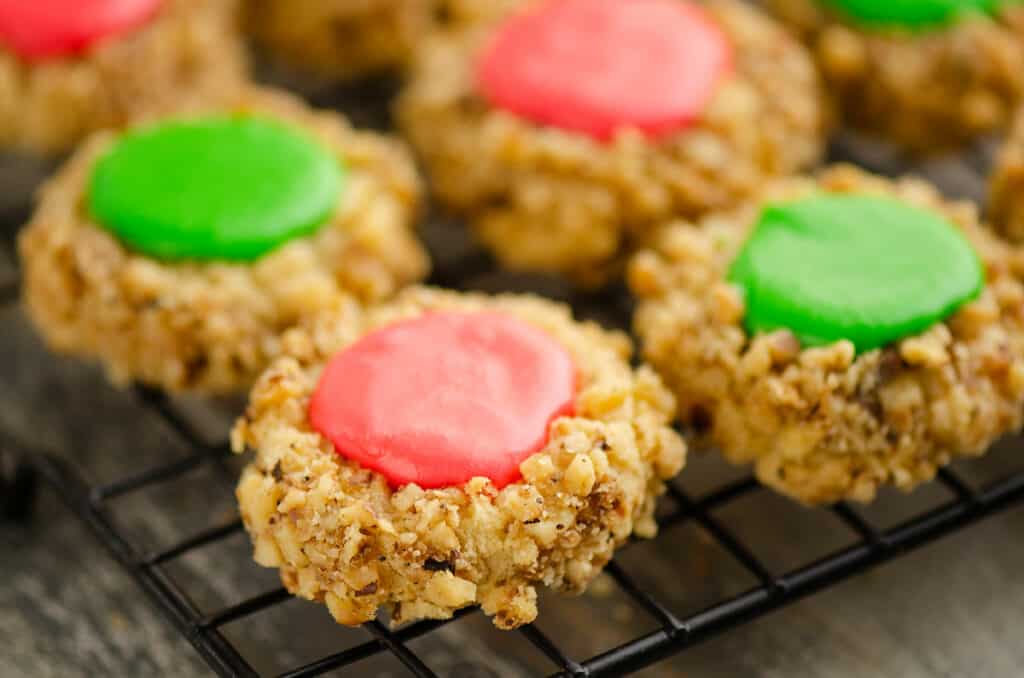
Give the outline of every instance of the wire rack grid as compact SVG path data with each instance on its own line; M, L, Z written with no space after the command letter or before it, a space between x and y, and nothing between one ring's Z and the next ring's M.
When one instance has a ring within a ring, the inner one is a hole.
M891 527L879 528L851 506L841 504L824 509L856 535L854 543L776 575L738 534L717 517L715 512L765 490L749 476L698 494L687 493L678 482L670 484L657 520L663 531L681 524L692 523L724 549L751 575L756 585L736 595L725 596L705 607L681 616L662 601L660 591L644 588L624 565L614 560L605 570L618 589L651 619L654 629L588 657L571 657L560 640L530 624L517 631L535 650L554 664L556 676L621 676L634 672L844 580L1016 504L1024 502L1024 468L977 488L949 469L940 472L937 480L952 498ZM18 440L0 431L0 449L19 461L6 467L1 506L7 518L24 519L28 514L38 478L51 487L151 600L157 611L184 635L217 674L224 676L258 676L245 654L222 633L223 627L276 607L292 598L282 587L272 588L212 611L200 612L187 585L167 567L181 558L241 533L243 526L238 518L206 527L160 550L149 550L136 544L111 515L110 502L122 496L151 491L198 468L211 468L220 480L214 491L223 492L235 482L225 442L209 444L160 392L138 387L133 392L139 406L160 417L190 451L176 460L137 470L105 484L91 484L85 473L63 455L35 448L31 441ZM283 678L315 676L344 669L376 654L390 653L415 677L437 676L409 643L476 611L471 608L460 611L452 620L419 622L394 630L377 620L363 626L367 637L360 643L278 673ZM608 297L579 300L574 306L593 304L619 308L619 322L628 323L628 303ZM18 303L17 278L0 282L0 307ZM442 271L435 280L459 288L462 277L458 266ZM465 270L481 271L481 260L461 264Z

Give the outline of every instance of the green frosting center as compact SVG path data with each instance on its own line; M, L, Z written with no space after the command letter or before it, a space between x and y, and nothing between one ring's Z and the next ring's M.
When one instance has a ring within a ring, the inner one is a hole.
M1003 3L1015 0L824 0L855 21L876 26L891 26L913 28L933 26L954 22L961 15L969 13L995 13Z
M980 294L985 279L980 259L960 231L939 215L888 198L849 194L821 194L794 202L767 206L727 276L745 292L747 329L751 334L789 328L806 346L825 345L847 338L861 353L922 332Z
M338 160L312 139L279 123L264 119L240 116L174 121L128 134L98 161L92 176L88 199L95 219L133 250L163 260L209 260L252 261L294 238L315 232L336 208L343 181L343 170Z

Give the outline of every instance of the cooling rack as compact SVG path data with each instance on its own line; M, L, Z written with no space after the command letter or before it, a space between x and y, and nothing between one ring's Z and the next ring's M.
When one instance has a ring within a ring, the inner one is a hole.
M951 469L940 472L936 481L950 497L893 525L881 526L860 509L842 504L818 510L853 533L855 539L832 552L775 572L741 533L720 518L722 510L738 506L749 496L767 492L750 477L740 477L700 492L687 491L678 481L671 484L657 515L663 534L682 524L692 525L729 555L755 584L738 593L724 594L696 609L682 613L665 602L665 592L638 579L629 565L616 558L605 570L614 587L648 618L651 628L590 656L574 656L565 647L565 638L530 625L515 631L534 652L549 660L557 676L622 676L641 669L920 547L1024 500L1024 460L1020 466L979 487ZM284 589L276 586L209 611L199 609L190 582L176 575L173 564L192 554L240 534L244 530L238 517L204 526L177 542L155 549L139 544L112 516L111 504L122 497L154 491L199 469L209 469L196 493L229 493L237 470L230 466L226 441L211 442L161 393L138 387L132 392L139 408L162 419L188 452L174 460L127 472L112 480L96 484L70 459L0 431L0 508L7 519L28 520L37 486L50 486L148 597L157 611L189 641L217 674L224 676L259 676L246 652L223 632L224 627L265 613L292 599ZM450 620L419 622L392 631L382 620L363 625L364 640L342 650L300 663L276 675L293 678L339 672L344 676L355 664L375 655L390 654L414 677L438 676L412 644L465 616L482 614L469 607ZM597 296L576 296L569 299L579 314L627 327L630 303L620 288ZM471 252L439 266L434 282L458 288L476 287L479 277L493 274L487 258ZM978 185L984 161L970 157L928 171ZM0 278L0 308L17 303L18 281ZM23 215L7 217L4 232L9 236ZM839 146L833 156L849 159L850 149ZM11 249L11 237L4 238L4 248ZM871 165L871 156L857 158Z

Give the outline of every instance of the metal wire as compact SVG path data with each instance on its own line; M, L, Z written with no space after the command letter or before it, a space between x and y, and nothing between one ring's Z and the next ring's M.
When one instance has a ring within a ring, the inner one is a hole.
M944 471L938 479L951 490L955 499L887 530L878 531L849 506L838 505L829 509L861 538L856 544L779 576L773 576L752 550L719 522L711 512L761 489L748 477L694 499L674 486L669 491L677 509L660 519L663 526L692 521L699 525L758 579L759 585L733 598L724 600L681 620L658 601L655 593L646 591L615 561L606 570L621 591L658 622L660 628L593 657L578 659L567 656L557 640L529 625L518 632L559 668L555 676L621 676L641 669L693 645L791 603L1024 500L1024 473L1014 474L977 493L950 471ZM141 587L164 615L191 643L221 676L255 676L252 666L218 631L220 627L288 601L291 595L279 587L205 615L199 612L184 589L161 567L187 554L238 533L242 524L237 520L205 529L157 553L138 552L107 514L106 503L113 496L150 489L219 459L208 445L184 458L144 470L107 485L90 487L76 467L56 455L33 449L0 433L0 447L21 452ZM405 643L414 638L431 633L448 622L424 622L391 632L375 621L365 626L371 637L366 643L290 670L284 677L314 676L355 663L380 652L390 652L417 677L435 675ZM158 413L168 411L160 397L146 394L142 401ZM196 440L195 434L168 416L182 440ZM469 608L455 617L473 613Z
M878 529L847 504L827 508L858 537L856 543L782 574L773 574L751 547L714 516L716 511L762 489L753 478L744 478L694 498L673 484L668 491L672 509L658 520L663 528L689 522L699 526L754 577L758 585L734 597L717 601L696 613L681 619L659 600L659 592L645 590L622 565L612 561L606 569L618 589L656 622L658 628L591 657L572 657L561 647L560 638L546 635L533 625L518 630L534 649L557 666L556 677L624 676L849 578L1011 506L1024 502L1024 470L976 491L952 472L944 469L937 477L954 499L886 530ZM159 551L141 551L109 515L108 504L114 497L150 490L202 467L217 469L222 486L235 480L223 462L227 449L225 444L209 445L158 391L136 389L139 406L157 414L191 452L178 459L129 474L103 485L91 485L81 471L66 459L0 432L0 450L22 459L16 482L9 482L7 499L28 503L33 493L26 483L37 474L50 485L155 605L156 609L183 635L220 676L245 677L258 675L243 654L219 631L224 625L264 612L292 598L282 587L266 591L208 613L199 612L184 583L174 578L167 566L195 551L232 537L243 529L238 517L199 531ZM351 666L367 658L385 652L394 656L413 676L426 677L436 675L407 644L475 611L470 608L458 612L453 620L419 622L394 631L377 621L364 625L368 638L359 645L311 661L282 673L280 678L304 678ZM438 271L434 280L454 287L486 264L486 258L473 257L463 270ZM0 306L15 302L18 292L17 282L0 283ZM577 298L577 305L614 303L627 312L629 307L612 298ZM22 516L24 507L4 501L5 515Z

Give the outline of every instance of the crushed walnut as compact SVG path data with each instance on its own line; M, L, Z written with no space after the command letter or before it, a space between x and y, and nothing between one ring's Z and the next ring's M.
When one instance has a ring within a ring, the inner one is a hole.
M100 133L84 144L43 190L37 210L20 237L20 252L24 267L24 300L28 313L54 350L102 360L115 383L136 380L172 391L229 392L247 389L279 349L279 334L303 316L336 304L341 295L369 303L391 296L404 285L423 278L428 268L427 257L412 228L421 187L413 165L401 144L376 134L356 131L338 114L315 112L290 95L256 88L232 94L211 108L207 102L192 101L171 112L184 117L216 111L254 112L295 125L312 135L345 163L347 180L335 213L312 235L293 240L253 262L231 263L162 262L130 251L89 216L86 192L94 163L116 139L114 133Z
M675 401L649 368L629 368L630 344L626 336L573 320L567 307L534 297L465 295L413 287L391 302L365 311L353 303L311 319L283 336L284 354L256 383L246 414L232 432L234 450L254 449L256 458L244 471L236 493L259 564L279 568L284 585L295 595L325 602L332 615L343 624L355 625L374 618L380 606L388 609L395 624L423 618L445 618L461 607L479 604L499 628L513 628L535 620L537 586L580 593L630 535L651 536L656 531L652 510L665 481L684 465L685 443L670 426ZM572 353L580 373L574 416L553 421L546 446L521 464L522 479L499 490L485 478L475 478L459 487L425 490L415 485L392 489L383 477L337 455L329 442L310 427L306 409L324 363L338 350L378 327L434 310L507 312L550 333Z
M1024 108L1022 108L1012 135L1001 153L992 179L991 200L990 199L992 225L1001 233L1015 242L1024 241Z
M759 480L803 502L815 504L848 499L871 501L883 483L907 489L930 479L956 456L982 454L996 438L1021 428L1024 403L1024 252L997 238L979 223L974 205L944 201L930 185L912 178L893 182L842 165L823 172L818 179L786 179L767 188L761 198L734 211L711 215L697 225L679 222L666 227L654 247L635 256L628 279L640 302L635 321L644 354L677 395L683 419L734 463L754 463ZM786 330L749 337L743 328L743 299L725 280L727 270L766 201L796 198L817 191L885 194L940 213L963 230L983 261L988 276L984 293L945 321L891 346L857 355L849 341L801 350L796 338Z
M562 272L584 285L601 284L620 271L625 254L647 238L652 226L674 215L698 216L708 210L725 207L752 193L766 178L792 173L815 163L822 154L830 117L816 69L806 49L777 23L749 4L732 0L711 0L706 7L736 46L734 71L719 89L701 118L688 127L655 143L636 131L624 131L608 144L550 127L541 127L490 106L476 91L475 54L492 30L489 22L437 33L424 41L396 110L402 127L430 173L433 188L444 205L465 215L483 244L493 251L506 267Z
M1024 6L1014 2L1002 2L995 17L984 16L982 12L966 13L950 25L926 31L874 31L853 25L819 0L765 0L774 14L803 36L815 54L821 72L846 120L855 127L884 136L915 152L932 152L960 145L982 135L1006 128L1024 94Z

